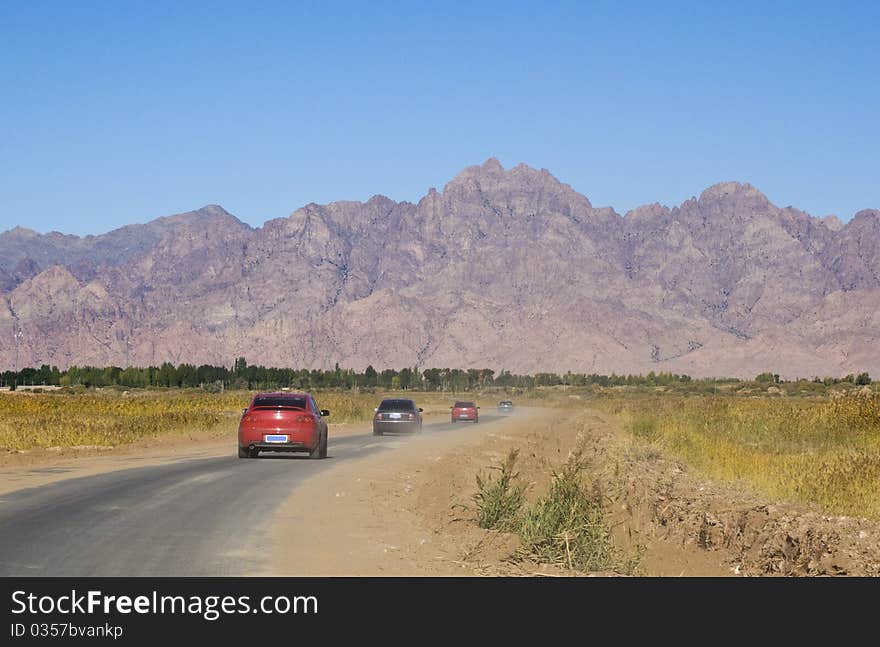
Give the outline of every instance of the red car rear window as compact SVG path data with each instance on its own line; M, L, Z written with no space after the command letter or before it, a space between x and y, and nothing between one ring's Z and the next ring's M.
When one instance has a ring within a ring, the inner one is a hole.
M408 411L415 410L415 406L412 400L404 399L384 399L378 407L379 411L396 410L401 410Z
M259 397L255 398L253 408L284 408L307 409L307 404L305 398L289 397L265 396L267 397Z
M473 408L475 403L471 402L456 402L454 406L456 407L454 408Z

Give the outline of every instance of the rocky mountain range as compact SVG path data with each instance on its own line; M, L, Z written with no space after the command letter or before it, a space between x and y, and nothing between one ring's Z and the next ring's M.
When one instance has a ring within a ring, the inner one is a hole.
M231 365L237 355L259 365L321 367L485 367L523 372L645 373L652 370L703 376L751 376L768 370L789 377L836 376L865 370L880 376L880 210L862 210L844 225L834 217L818 218L792 207L778 208L750 184L720 183L678 206L646 205L622 215L607 207L600 208L546 171L519 165L506 171L496 159L462 171L440 191L432 189L416 204L376 195L366 202L314 203L253 229L216 205L95 236L44 235L19 227L0 234L0 369L42 365L155 365L164 361Z

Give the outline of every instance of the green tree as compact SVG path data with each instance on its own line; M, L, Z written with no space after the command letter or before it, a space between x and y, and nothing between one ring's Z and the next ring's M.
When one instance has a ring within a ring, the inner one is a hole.
M234 363L233 373L238 377L242 377L245 373L248 366L245 357L237 357Z

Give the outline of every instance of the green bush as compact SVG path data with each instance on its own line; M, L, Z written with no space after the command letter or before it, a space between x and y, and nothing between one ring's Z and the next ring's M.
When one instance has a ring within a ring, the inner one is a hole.
M616 571L630 574L637 570L640 554L625 559L614 543L607 520L604 495L596 482L587 483L583 475L585 465L582 448L573 452L560 471L553 474L549 491L530 507L526 506L524 496L525 487L517 481L519 475L514 470L519 451L515 449L510 452L502 465L492 468L501 471L498 478L485 480L477 476L478 491L475 496L479 527L517 533L523 542L521 553L543 562L562 564L572 569L587 571Z
M613 570L619 566L619 557L606 522L604 498L596 482L587 486L582 475L583 465L581 451L573 453L560 472L554 474L549 492L538 500L524 515L520 530L525 550L542 561L566 564L570 568L588 571Z
M629 431L638 437L648 441L654 440L657 436L657 421L654 417L640 416L632 420L629 424Z
M514 530L519 520L519 516L523 505L525 486L516 481L519 475L513 469L518 456L518 450L512 449L501 466L492 468L500 471L500 476L496 479L491 478L484 480L478 474L476 478L478 490L474 497L477 504L478 522L482 528L506 531Z

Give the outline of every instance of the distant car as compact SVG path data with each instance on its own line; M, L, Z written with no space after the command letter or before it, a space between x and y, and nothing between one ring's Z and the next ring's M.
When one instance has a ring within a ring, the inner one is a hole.
M386 433L417 433L422 431L422 408L417 407L412 399L384 399L374 411L374 416L372 426L374 435L382 435Z
M451 422L454 423L460 421L472 421L477 424L479 420L478 410L479 408L473 401L457 401L451 408Z
M514 407L513 402L509 400L501 400L498 405L498 411L501 413L508 413L513 411Z
M239 458L258 458L260 451L275 452L307 452L310 458L320 459L327 458L328 426L325 418L330 415L330 411L319 409L313 397L308 393L281 392L277 393L258 393L243 412L238 431L238 446Z

